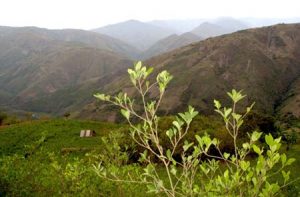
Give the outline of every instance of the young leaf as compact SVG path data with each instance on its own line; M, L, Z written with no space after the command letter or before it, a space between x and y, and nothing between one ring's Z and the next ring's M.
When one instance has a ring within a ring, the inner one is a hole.
M216 109L220 109L221 108L221 104L218 100L214 100L214 107L215 105Z
M260 132L254 131L251 136L251 141L255 142L256 141L261 137L262 133Z
M265 136L265 140L266 142L270 147L274 145L274 143L275 145L274 140L271 134L269 134Z
M288 161L286 163L287 166L292 164L292 163L296 161L296 159L295 158L292 158L288 159Z
M228 159L230 156L230 154L225 152L224 151L223 155L225 159Z
M286 162L287 158L285 153L284 152L281 156L282 167L283 166L287 163Z
M107 100L106 99L106 98L105 94L104 94L96 93L98 94L94 94L94 98L95 97L103 101Z
M250 163L248 160L247 162L243 160L242 160L240 164L241 164L241 167L243 171L245 171L249 168L250 164Z
M259 147L258 147L254 144L252 147L255 153L256 152L259 156L262 152Z
M137 71L141 69L142 65L142 62L140 61L138 61L135 66L135 70Z
M169 148L166 152L167 157L171 162L172 159L171 152Z
M121 113L128 121L130 116L130 111L122 109L121 108Z
M189 143L186 141L185 141L183 146L184 152L188 150L194 143L193 142Z
M166 131L166 134L171 140L174 135L174 133L172 129L170 129Z
M177 172L176 168L173 166L172 165L170 173L171 172L175 177L177 173Z

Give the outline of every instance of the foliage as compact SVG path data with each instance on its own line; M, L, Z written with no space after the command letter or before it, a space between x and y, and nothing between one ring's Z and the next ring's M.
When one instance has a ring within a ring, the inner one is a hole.
M283 137L283 140L286 144L287 145L286 148L287 152L291 147L292 145L297 143L298 137L296 132L293 128L291 131L285 131L282 133Z
M133 140L140 146L145 148L145 151L141 154L140 161L145 163L144 173L140 174L137 179L130 175L126 181L117 176L115 171L111 172L106 166L102 165L94 166L97 173L100 177L111 180L146 184L149 192L162 193L171 196L274 196L284 187L289 184L290 173L283 170L286 166L290 165L294 162L294 158L288 159L286 155L278 152L281 146L281 138L274 139L271 134L265 135L266 146L261 148L257 142L263 133L255 131L249 135L249 141L244 143L240 146L237 142L238 137L246 116L251 110L254 104L246 108L246 112L239 114L236 109L238 104L245 96L240 92L233 90L227 94L232 102L232 107L223 107L219 101L214 100L215 110L223 119L225 127L233 142L234 150L233 154L220 151L220 140L216 138L212 138L207 134L202 136L196 135L196 143L184 140L188 132L192 122L198 113L193 107L189 106L186 112L178 114L172 123L172 127L164 131L169 140L171 147L167 148L162 145L158 130L160 118L156 115L167 87L172 77L167 71L163 71L157 75L155 82L151 83L147 79L153 70L152 68L147 68L139 62L135 64L134 69L128 69L131 82L141 96L143 113L137 113L135 101L129 97L126 93L120 93L116 96L111 96L103 94L95 94L94 96L100 100L109 102L121 108L121 113L127 120L131 128L130 133ZM147 94L156 86L160 95L157 100L147 100ZM158 172L160 163L163 166L164 172L167 176L167 180L163 179L162 174ZM283 178L280 182L271 180L273 176L281 173ZM256 154L257 158L254 162L250 162L248 157L250 153ZM181 150L181 156L180 160L174 157L175 150ZM217 154L211 154L211 148L218 150ZM132 121L137 118L140 122L137 125ZM274 172L275 166L279 166L278 170Z
M31 154L24 155L16 154L0 157L0 195L15 196L121 196L125 193L129 193L135 196L139 196L138 193L143 189L136 186L131 186L124 184L108 182L102 179L94 173L92 165L111 156L109 153L116 155L124 155L124 152L115 149L116 152L110 152L105 154L106 157L102 157L97 150L89 152L84 155L64 154L47 150L46 146L43 146L46 138L46 134L42 134L39 139L32 144L26 145L25 151ZM117 171L125 173L130 169L140 170L134 166L127 165L129 166L118 166L119 170ZM116 160L111 160L110 169L112 170L122 158L121 157ZM104 147L109 145L105 144ZM119 133L117 136L121 136Z
M129 159L131 155L136 151L134 151L135 145L132 141L130 142L123 140L126 139L125 134L122 132L115 131L108 134L108 136L101 137L102 147L101 152L100 154L96 154L96 156L99 156L99 160L106 164L107 165L113 165L119 167L120 167L129 163Z
M45 140L42 146L50 152L58 152L68 150L74 152L76 155L76 152L83 152L83 150L87 150L101 149L102 147L100 142L102 137L113 131L120 130L120 132L126 129L126 127L122 130L120 129L123 125L114 124L110 123L106 123L91 121L70 120L58 119L52 119L48 120L37 120L28 122L24 122L7 127L1 128L0 133L0 155L8 155L19 154L24 155L27 151L23 148L27 145L31 145L35 143L40 139L42 134L45 134ZM82 129L90 129L96 131L96 137L88 138L79 138L80 132Z

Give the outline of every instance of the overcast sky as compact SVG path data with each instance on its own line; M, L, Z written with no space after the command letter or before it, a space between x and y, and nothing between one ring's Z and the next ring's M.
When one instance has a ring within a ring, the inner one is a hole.
M256 17L281 18L300 17L300 0L204 0L114 0L0 0L0 25L11 26L36 26L50 28L74 28L89 29L130 19L135 19L143 21L148 21L158 19L181 19L204 18L212 18L222 16L229 16L237 18L242 17Z

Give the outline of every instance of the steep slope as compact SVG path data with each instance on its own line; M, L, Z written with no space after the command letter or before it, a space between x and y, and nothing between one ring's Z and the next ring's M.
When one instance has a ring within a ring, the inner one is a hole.
M139 49L140 50L144 50L146 49L159 40L172 34L175 33L174 31L169 29L149 24L134 20L130 20L128 21L127 21L95 29L93 31L107 35L121 40Z
M189 44L195 42L202 40L202 38L192 33L188 33L190 32L179 35L174 34L165 38L160 40L153 45L148 49L141 55L143 59L146 59L163 53L168 52L175 49Z
M54 40L49 36L30 31L19 31L15 29L5 28L5 31L0 31L0 91L1 101L0 105L10 106L15 108L22 109L33 110L31 105L33 101L42 97L46 97L64 89L76 89L83 84L90 84L105 76L126 68L130 65L132 61L122 55L106 50L95 48L76 42L66 42L58 40ZM76 98L68 98L73 95L64 94L66 95L57 95L56 100L59 98L71 105ZM43 106L51 107L46 101Z
M208 39L150 59L144 64L154 66L158 70L167 69L174 77L168 89L162 104L162 113L173 113L184 110L189 103L194 106L203 113L213 113L213 98L219 99L224 103L228 103L226 92L233 88L238 89L243 89L248 96L245 104L248 103L256 102L255 109L261 112L272 114L282 97L288 90L291 85L300 75L300 24L292 24L290 25L279 25L261 28L240 31L229 35L225 35ZM94 117L113 120L118 118L117 114L105 105L97 106L96 102L88 104L78 116ZM126 76L114 79L116 80L100 89L106 93L116 93L122 89L131 90ZM152 92L149 97L155 97L158 93ZM92 112L91 109L97 109Z
M11 27L0 27L0 34L2 38L10 39L12 41L20 36L27 36L25 35L32 36L42 38L49 40L80 43L84 44L90 47L107 50L110 51L125 55L131 58L136 58L140 52L135 48L129 45L122 41L108 36L93 32L89 31L80 30L74 29L50 30L42 28L32 27L21 27L17 28Z
M282 104L281 102L277 110L279 115L282 117L285 116L289 117L293 116L297 118L300 118L300 76L291 86L289 90L282 100Z

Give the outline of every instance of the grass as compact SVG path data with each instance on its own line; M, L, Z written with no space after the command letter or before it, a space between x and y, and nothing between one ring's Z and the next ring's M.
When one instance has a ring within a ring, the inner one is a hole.
M114 124L110 123L105 123L89 121L70 120L58 119L50 120L30 121L6 127L0 128L0 155L9 155L17 153L24 153L26 145L30 145L37 141L43 136L47 137L46 138L42 145L44 149L55 152L60 151L65 148L92 148L92 149L101 147L101 142L100 138L110 132L121 129L121 125ZM90 129L96 131L96 137L84 138L79 138L81 129Z
M105 147L100 137L107 136L111 132L118 132L126 130L126 126L117 124L74 120L54 119L56 120L50 120L30 121L0 128L0 196L84 196L128 196L128 193L133 196L144 196L145 189L143 185L132 185L116 183L104 180L97 176L93 169L93 164L99 163L99 159L87 156L83 153L89 152L92 153L97 148L96 152ZM28 150L28 146L35 144L42 136L46 136L45 140L41 143L29 157L24 157ZM84 138L79 137L81 129L91 129L96 131L96 137ZM69 152L66 154L61 150L76 150L74 154ZM123 166L126 169L132 166Z
M4 127L0 127L0 195L9 188L14 189L6 194L16 196L62 196L58 191L62 192L63 196L82 196L86 195L93 196L150 196L146 191L146 185L121 184L105 181L97 176L92 169L92 164L84 153L88 152L95 149L102 151L104 147L101 137L106 136L111 132L126 132L128 128L124 125L91 121L56 119L52 120L44 120L30 121ZM294 145L286 153L289 158L292 157L296 158L296 162L290 167L292 180L298 178L300 166L300 142ZM28 158L15 158L11 161L3 161L2 158L17 154L23 156L27 151L26 146L33 144L44 135L46 137L38 149L44 151L38 151ZM300 181L298 181L286 188L288 196L297 196L300 189ZM89 138L80 138L79 135L81 129L91 129L96 131L97 136ZM200 118L195 124L193 128L210 128L210 125L206 125L207 119ZM136 166L127 165L123 168L133 170ZM285 151L284 145L281 151ZM61 151L67 151L68 155ZM69 162L74 166L68 166ZM48 154L54 153L51 157ZM82 171L82 175L77 173ZM163 175L163 169L160 173ZM299 123L294 124L299 126ZM88 184L88 186L83 185Z

